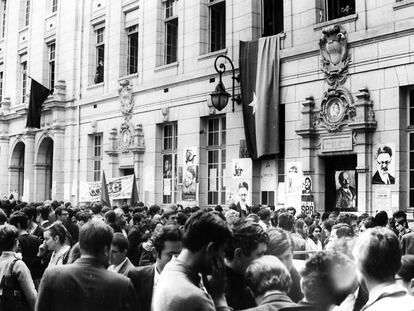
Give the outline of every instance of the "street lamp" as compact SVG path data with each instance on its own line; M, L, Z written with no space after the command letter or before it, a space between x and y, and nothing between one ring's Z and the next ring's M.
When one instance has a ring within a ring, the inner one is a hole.
M241 99L239 95L235 96L235 80L239 82L239 76L235 76L234 66L230 58L224 55L220 55L215 58L214 67L218 74L219 72L219 82L216 87L214 92L210 94L211 98L212 105L219 111L225 108L227 104L230 96L232 100L232 111L234 114L234 102L241 103ZM227 91L226 93L225 87L222 81L222 75L227 70L223 61L217 68L217 62L219 58L223 58L229 62L232 70L232 92L231 96Z

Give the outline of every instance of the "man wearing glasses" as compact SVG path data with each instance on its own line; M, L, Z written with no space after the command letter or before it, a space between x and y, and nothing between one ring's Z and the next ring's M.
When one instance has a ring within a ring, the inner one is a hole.
M387 146L382 146L384 147L378 149L377 154L376 163L377 161L377 170L372 179L372 184L395 184L395 179L389 172L389 166L391 162L392 154L392 150L391 148Z

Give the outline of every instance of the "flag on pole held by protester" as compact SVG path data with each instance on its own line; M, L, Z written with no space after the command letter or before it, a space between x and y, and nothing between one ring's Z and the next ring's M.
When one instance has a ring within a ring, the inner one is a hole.
M111 203L110 201L108 189L105 176L105 175L104 171L102 175L101 188L101 205L111 207Z
M36 128L40 128L41 109L44 102L51 93L51 90L47 88L32 78L31 79L31 87L30 94L29 107L27 117L26 127Z
M280 57L279 52L280 38L279 34L254 41L244 42L240 41L240 57L239 61L242 104L246 143L249 154L251 158L256 159L262 156L275 154L279 153L279 83Z
M132 188L131 197L130 205L133 206L139 201L139 199L137 187L136 182L135 174L134 172Z

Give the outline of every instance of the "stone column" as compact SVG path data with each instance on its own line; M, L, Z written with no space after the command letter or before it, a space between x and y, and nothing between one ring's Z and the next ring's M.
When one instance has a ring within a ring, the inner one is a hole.
M25 148L24 169L24 178L23 195L23 199L31 203L35 199L34 194L34 164L35 132L28 130L24 135Z
M129 149L133 154L134 171L136 179L138 191L139 199L141 201L144 199L143 182L144 173L143 168L143 156L145 151L144 136L142 126L142 124L138 124L135 129L133 140L133 147Z
M118 143L117 130L118 129L114 128L110 131L109 144L110 148L104 152L110 157L108 158L109 174L105 176L107 177L105 178L111 178L118 177L119 173L119 156Z
M9 152L9 137L5 136L0 136L0 194L2 194L7 195L9 191L8 182L8 174Z
M53 136L53 161L52 184L52 200L63 200L64 192L64 164L63 166L65 151L64 130L59 127L53 130L54 135Z

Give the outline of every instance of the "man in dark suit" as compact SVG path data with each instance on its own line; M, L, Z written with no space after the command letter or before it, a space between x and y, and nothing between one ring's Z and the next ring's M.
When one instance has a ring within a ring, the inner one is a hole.
M109 250L113 236L112 229L102 221L96 220L92 220L83 226L80 231L79 242L81 254L80 258L72 264L48 268L41 281L35 311L55 310L66 311L74 310L83 311L91 310L112 311L124 310L129 311L136 310L137 304L135 292L131 281L126 277L106 270L105 267L108 262Z
M155 264L148 266L139 267L130 271L128 275L132 281L138 298L138 311L150 311L153 292L160 274L163 270L166 264L171 260L172 256L177 255L180 253L182 246L182 234L178 227L173 225L166 225L155 231L152 237L154 247L153 249L154 255L157 259Z
M338 176L339 184L342 186L337 190L336 199L336 208L341 210L345 210L349 211L356 210L356 189L350 185L350 180L349 175L347 171L342 171Z
M131 261L127 258L128 244L128 239L121 233L115 233L111 244L110 253L110 261L111 265L110 265L107 270L127 276L130 271L135 268Z
M387 146L382 146L384 147L378 149L377 152L377 156L376 160L377 164L377 170L375 174L373 175L372 182L374 184L395 184L395 177L392 176L389 172L389 165L391 164L392 156L392 150L391 148Z

